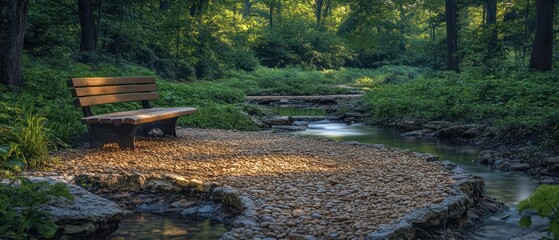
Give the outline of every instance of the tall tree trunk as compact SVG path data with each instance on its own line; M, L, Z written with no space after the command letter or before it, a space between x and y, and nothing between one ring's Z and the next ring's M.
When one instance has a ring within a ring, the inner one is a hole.
M458 42L457 19L457 13L456 0L446 0L445 6L446 20L447 42L447 70L453 70L459 73L459 63L457 54L458 46Z
M534 70L547 71L551 70L552 66L552 59L553 27L553 22L555 5L555 0L536 0L536 17L535 38L533 43L532 52L529 68Z
M78 0L78 4L79 10L78 10L80 22L80 27L81 31L80 36L80 60L87 63L93 61L93 55L96 51L97 39L97 34L96 27L91 0Z
M10 87L21 85L24 83L21 73L21 59L23 48L23 44L25 32L25 27L27 22L28 8L29 0L1 0L0 9L0 83L4 84Z
M169 8L169 0L159 0L159 10L162 11L167 11Z
M242 17L246 19L247 18L250 16L251 8L252 4L250 0L244 0L243 4L243 8Z
M324 4L324 0L315 0L315 11L316 25L316 29L320 29L321 25L322 12Z
M270 0L269 3L270 3L269 6L269 24L270 28L273 28L273 16L274 12L275 0Z
M527 0L526 3L525 11L524 28L524 33L523 40L524 40L522 48L522 59L524 65L526 58L527 46L524 46L524 44L528 42L528 34L529 25L528 23L530 11L530 0Z
M487 6L487 12L486 10L487 18L487 22L486 22L489 28L490 33L489 46L489 50L494 50L497 44L497 30L496 26L497 8L497 0L486 0Z

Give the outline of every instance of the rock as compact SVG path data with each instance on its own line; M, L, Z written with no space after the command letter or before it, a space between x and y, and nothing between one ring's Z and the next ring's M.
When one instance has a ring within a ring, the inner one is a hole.
M553 164L555 165L550 165L548 166L548 170L554 172L558 172L559 170L559 164Z
M434 162L439 160L438 156L433 154L427 153L420 153L414 152L413 154L414 156L422 159L428 162Z
M452 123L447 121L433 121L429 122L423 126L424 128L434 130L440 130L444 128L448 128L448 127L452 126Z
M416 233L416 229L409 222L403 221L397 224L389 225L381 225L379 230L369 234L365 239L368 240L408 240L415 239Z
M289 120L292 122L312 122L328 120L330 121L334 120L338 120L339 118L331 116L289 116Z
M193 201L189 201L185 199L181 199L181 200L171 203L170 206L174 208L185 208L190 207L196 203Z
M480 130L476 128L471 128L467 130L463 133L464 138L465 137L468 138L472 138L476 137L480 135Z
M190 217L194 216L209 217L213 215L214 215L215 207L209 204L205 204L199 206L188 208L181 212L182 217L183 216Z
M497 128L493 127L487 127L483 133L482 135L483 137L492 138L498 136L499 132Z
M302 131L306 130L307 127L305 126L272 126L272 129L275 131L285 131L289 132L296 131Z
M74 201L70 202L64 201L60 199L47 206L42 207L41 210L49 212L52 218L59 227L61 234L61 238L80 239L101 239L109 235L118 229L120 222L124 217L124 210L120 208L117 204L99 196L93 194L79 187L73 185L69 185L70 193L75 196ZM51 183L57 182L56 180L50 179L33 178L34 181L47 181Z
M262 119L263 122L268 125L271 126L277 125L278 126L284 126L291 125L291 121L290 121L289 117L285 116L272 116L274 117L269 117Z
M545 159L544 161L546 165L552 165L559 164L559 156L554 156L556 157L550 157Z
M406 131L411 131L418 130L422 128L422 126L419 122L412 120L404 120L406 121L395 122L397 123L392 123L391 125L399 129Z
M515 163L517 164L513 164L508 167L509 170L514 171L522 171L526 170L530 168L530 164L526 163Z
M497 158L500 156L500 153L496 151L492 150L485 150L481 152L480 153L475 161L476 162L484 164L492 164L495 160Z

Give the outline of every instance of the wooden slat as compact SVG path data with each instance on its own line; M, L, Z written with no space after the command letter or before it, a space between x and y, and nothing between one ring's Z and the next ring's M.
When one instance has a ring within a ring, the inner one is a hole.
M106 95L94 96L82 97L75 99L75 105L80 107L111 103L126 102L132 101L150 100L159 98L159 93L155 92L147 92L145 93L134 93L120 94Z
M196 113L198 109L190 107L178 107L174 108L154 108L137 110L122 112L113 113L93 116L84 118L82 118L82 122L88 124L104 123L109 124L113 124L117 125L126 123L127 124L140 124L152 122L186 115Z
M102 86L118 85L135 84L146 84L155 83L155 78L147 76L139 76L137 77L104 77L82 78L73 78L68 81L68 86L73 87L81 87Z
M71 89L73 97L80 97L87 96L102 95L122 93L146 92L153 91L157 89L155 84L141 84L139 85L119 85L113 86L91 87L84 87Z

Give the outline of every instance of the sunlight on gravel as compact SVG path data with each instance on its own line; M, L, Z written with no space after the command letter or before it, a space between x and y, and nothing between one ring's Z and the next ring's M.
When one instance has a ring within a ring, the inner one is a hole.
M310 234L320 238L362 238L382 224L397 220L413 209L442 201L453 181L440 165L423 161L409 152L348 143L341 143L328 140L259 132L243 132L219 130L179 129L179 138L137 139L137 150L122 150L112 145L101 150L93 149L70 150L60 153L61 163L53 167L55 172L70 175L85 173L115 173L120 174L145 173L174 173L188 178L216 182L236 188L244 195L254 199L260 219L256 229L232 229L238 236L251 237L258 233L264 236L279 238Z

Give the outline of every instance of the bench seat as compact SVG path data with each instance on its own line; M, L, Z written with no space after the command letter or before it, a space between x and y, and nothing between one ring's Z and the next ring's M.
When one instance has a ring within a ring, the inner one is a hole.
M167 119L174 118L191 114L198 112L196 108L188 107L174 107L172 108L151 108L105 114L91 116L82 118L81 122L85 124L111 124L115 125L126 124L131 124L136 125L158 121L163 119Z

